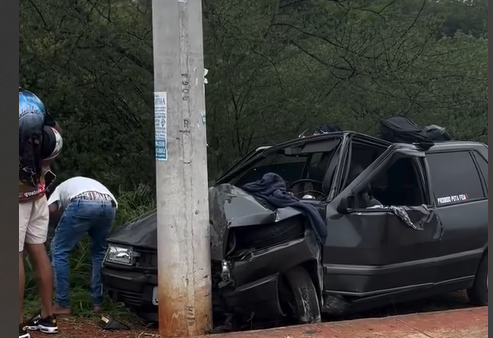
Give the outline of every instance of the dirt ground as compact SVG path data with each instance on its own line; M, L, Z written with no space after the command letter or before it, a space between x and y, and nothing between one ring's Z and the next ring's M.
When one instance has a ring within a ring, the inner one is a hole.
M345 338L488 338L488 307L481 308L454 310L396 316L384 318L362 319L357 320L297 326L255 332L253 331L223 336L222 338Z
M143 326L132 326L130 330L114 330L116 331L103 330L99 327L97 321L83 318L66 317L58 318L59 326L59 334L53 337L62 338L132 338L159 337L157 334L157 330L147 329ZM31 338L46 338L47 335L36 332L31 332Z
M454 310L461 309L468 310L470 307L467 302L467 298L462 291L452 294L430 298L428 299L389 307L351 316L331 318L326 318L330 323L332 330L339 325L345 326L346 320L355 320L354 323L359 322L365 322L365 319L372 318L383 318L391 316L419 313L435 312L446 310ZM57 337L62 338L144 338L159 337L156 328L146 327L140 324L129 324L132 330L119 330L115 331L103 330L98 326L98 320L72 317L59 318L59 323L60 333ZM487 338L484 327L474 327L465 335L469 338ZM321 337L314 333L307 336L303 334L299 335L291 335L288 331L284 331L286 333L282 338L290 337L295 338L307 337L314 338L319 338L344 337L339 335L328 335L325 331ZM444 328L452 326L447 324L448 320L446 316L440 319L443 324ZM40 338L46 336L35 332L30 335L34 338ZM442 335L437 337L442 337L453 338L447 330L445 337ZM427 337L419 334L412 337L416 338ZM365 338L379 335L364 335ZM399 338L408 337L401 334ZM240 333L238 338L244 337ZM259 335L252 332L257 338ZM249 337L247 332L245 337ZM386 337L391 338L391 334Z

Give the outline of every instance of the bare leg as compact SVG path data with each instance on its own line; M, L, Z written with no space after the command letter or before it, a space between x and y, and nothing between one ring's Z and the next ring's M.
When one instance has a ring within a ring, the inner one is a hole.
M23 260L23 254L21 251L19 254L19 324L22 324L24 321L22 310L23 310L24 290L25 288L25 276Z
M34 266L37 280L37 284L42 304L41 316L44 318L53 315L53 272L51 264L47 254L46 249L44 244L30 244L26 243L26 249L29 255L30 260Z

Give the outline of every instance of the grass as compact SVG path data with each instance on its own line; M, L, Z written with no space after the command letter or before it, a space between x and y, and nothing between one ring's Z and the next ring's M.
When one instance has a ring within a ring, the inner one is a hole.
M86 236L78 244L71 256L70 263L71 268L70 273L70 295L72 315L78 317L99 319L101 315L95 315L92 311L92 307L89 290L91 271L91 267L89 251L90 239ZM155 208L154 191L149 187L144 185L140 185L130 192L124 191L120 191L117 197L119 203L119 207L113 227L117 227ZM26 316L36 314L40 309L40 303L36 288L33 270L30 263L26 258L25 263L26 274L25 311ZM105 297L104 304L104 313L108 315L123 321L132 322L137 321L136 317L120 304L118 304ZM60 337L70 338L71 336L65 335ZM54 233L49 233L50 240Z

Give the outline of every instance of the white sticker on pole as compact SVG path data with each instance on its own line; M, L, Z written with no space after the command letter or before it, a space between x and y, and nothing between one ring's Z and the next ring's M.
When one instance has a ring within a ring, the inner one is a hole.
M168 153L167 152L167 92L154 92L154 108L155 130L155 161L166 161Z

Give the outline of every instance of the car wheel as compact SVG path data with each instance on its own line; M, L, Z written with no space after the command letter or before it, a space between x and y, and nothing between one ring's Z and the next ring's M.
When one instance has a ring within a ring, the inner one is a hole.
M293 297L292 302L293 314L296 320L301 324L317 323L321 321L321 311L317 291L311 278L306 270L301 267L296 267L285 273L286 280L292 292Z
M488 304L488 259L487 254L482 260L479 266L478 270L476 274L474 283L471 289L468 290L468 295L471 303L475 305L482 306L487 306Z

